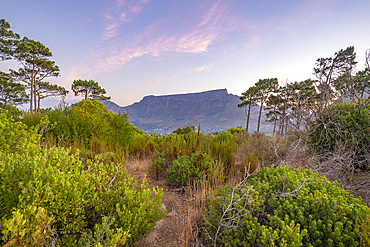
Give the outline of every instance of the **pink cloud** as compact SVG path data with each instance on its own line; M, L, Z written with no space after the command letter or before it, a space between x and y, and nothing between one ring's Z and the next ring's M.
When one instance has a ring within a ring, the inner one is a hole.
M136 14L138 12L150 1L148 0L143 0L139 1L131 0L132 1L124 0L116 0L114 7L108 8L104 14L107 23L104 29L105 30L102 35L102 40L104 41L109 40L114 37L118 34L118 28L124 23L130 21L130 15Z
M212 64L205 64L205 65L200 67L194 68L184 72L184 73L189 74L194 73L192 72L196 72L200 73L204 71L208 71L212 68Z
M160 20L146 27L134 37L130 43L125 42L122 47L116 48L123 42L116 38L116 44L106 44L106 53L101 55L96 62L96 66L95 71L105 71L118 68L132 59L147 55L158 57L166 54L181 53L196 53L207 52L210 45L222 39L225 32L233 30L237 27L238 21L234 16L227 14L227 4L223 1L219 0L206 6L202 6L194 9L192 13L179 20L174 20L175 17ZM116 23L107 26L103 36L103 40L111 39L117 35L117 28L121 25ZM149 2L148 0L142 0L133 5L128 2L118 1L119 6L126 4L131 12L141 9L143 5ZM179 21L178 31L171 32L167 32L166 28L169 22ZM117 51L116 53L110 52L114 47Z
M123 36L120 34L120 30L125 30L126 21L119 20L123 17L127 18L137 13L135 11L141 9L150 0L145 0L132 2L120 0L115 2L116 9L105 15L107 22L101 41L96 50L91 51L90 65L80 67L73 73L91 74L118 69L131 60L145 56L150 56L158 58L165 56L183 53L188 53L193 54L207 52L211 45L223 40L226 33L237 29L240 24L240 18L234 14L228 13L228 4L224 1L219 0L215 2L210 1L206 4L200 5L179 16L179 13L171 13L141 29ZM204 67L203 70L209 68ZM198 71L202 71L200 67Z

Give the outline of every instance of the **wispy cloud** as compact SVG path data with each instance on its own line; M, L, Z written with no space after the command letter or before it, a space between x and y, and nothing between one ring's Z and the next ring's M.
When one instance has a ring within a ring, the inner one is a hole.
M169 54L186 53L198 53L207 52L211 44L214 44L224 39L227 32L237 29L240 20L236 16L229 13L227 2L219 0L217 1L209 1L194 8L187 8L185 13L170 11L162 18L150 23L139 30L133 30L129 28L131 18L135 15L139 15L149 0L133 1L121 0L117 0L114 6L107 10L104 16L107 22L101 40L97 46L96 50L91 51L91 64L85 67L76 68L76 72L88 74L118 69L123 65L132 60L146 55L158 58ZM146 11L150 11L150 4L142 14L146 14Z
M195 68L185 71L184 72L184 73L189 74L196 72L198 72L198 73L211 70L212 66L212 64L206 64L203 66Z
M118 34L119 27L124 23L130 21L130 17L138 13L150 0L116 0L112 7L107 9L104 15L106 21L106 25L102 36L102 40L105 41L110 39L114 37Z

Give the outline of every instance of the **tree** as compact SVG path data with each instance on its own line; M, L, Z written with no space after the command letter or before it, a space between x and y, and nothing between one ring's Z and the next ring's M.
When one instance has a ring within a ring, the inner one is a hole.
M301 126L306 126L312 119L317 98L317 93L314 84L315 80L308 79L300 82L289 83L288 86L290 88L289 107L291 111L289 118L292 120L291 123L296 131L299 131L301 128Z
M349 78L353 72L354 68L357 63L355 60L356 54L354 51L354 47L350 46L344 50L342 49L334 54L334 57L326 58L321 58L317 59L314 69L315 74L318 79L318 83L317 88L319 91L321 98L321 103L324 107L328 107L335 99L339 97L338 92L335 88L334 82L336 78L340 77Z
M357 72L354 76L349 76L343 75L338 77L334 82L335 89L342 95L341 99L342 103L344 98L350 99L353 102L359 103L362 102L361 107L366 104L370 104L370 48L365 53L365 69ZM360 100L364 99L364 101Z
M269 96L267 101L266 102L266 110L268 110L268 112L266 114L266 121L270 122L274 122L273 136L274 135L275 135L276 130L276 126L279 119L281 119L282 111L284 103L284 99L282 98L279 90L276 91L277 95L273 95L273 94Z
M242 103L238 104L238 107L244 107L245 113L247 118L246 123L246 131L248 132L249 127L250 115L251 107L256 105L256 101L257 87L253 86L254 87L250 87L246 92L244 92L240 98L242 101Z
M84 80L80 79L78 80L74 80L71 88L75 95L76 96L80 94L86 99L90 98L94 98L102 100L108 100L111 98L108 96L104 96L106 93L105 89L101 87L98 83L93 80Z
M37 97L37 109L39 112L40 108L40 101L45 98L50 97L62 96L66 96L67 93L68 95L68 90L61 86L51 84L48 82L38 82L37 85L36 95Z
M49 49L40 42L33 40L24 37L18 44L15 50L14 55L17 60L24 66L17 71L12 70L12 75L18 78L18 80L23 81L27 85L30 92L30 111L37 110L37 84L41 82L48 77L55 77L59 76L59 67L55 63L49 59L52 55Z
M21 83L14 82L14 78L8 73L2 72L0 70L0 106L5 109L8 105L16 105L25 103L29 101L29 99L27 93L26 93L24 85L20 84Z
M10 30L10 24L3 19L0 19L0 60L7 60L11 59L13 54L16 42L20 37L19 34L15 33L14 32Z
M271 92L275 90L278 85L278 81L277 78L268 78L270 79L265 79L261 80L261 79L255 84L257 92L256 95L256 100L258 100L260 104L260 108L258 120L257 131L258 133L260 129L260 123L263 106L268 97L268 96Z

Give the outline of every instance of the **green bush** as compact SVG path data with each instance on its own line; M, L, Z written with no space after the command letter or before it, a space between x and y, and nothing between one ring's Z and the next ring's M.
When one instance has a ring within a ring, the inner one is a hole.
M28 143L38 143L40 139L38 133L37 133L39 127L35 127L29 130L26 125L20 122L16 122L13 118L8 111L4 111L0 109L0 152L10 153L19 152L23 150ZM45 123L45 121L42 122Z
M160 211L162 192L157 189L150 190L148 184L144 181L139 187L134 178L125 174L124 165L111 163L101 163L102 157L96 157L94 161L89 160L82 162L78 154L70 155L70 151L62 148L54 148L43 150L35 146L26 150L21 154L10 154L0 153L0 205L2 209L0 216L5 221L12 218L12 212L17 209L25 211L30 204L44 209L48 217L54 218L55 223L51 228L53 232L58 232L62 246L73 246L77 243L79 235L87 231L93 231L95 225L102 223L102 217L115 218L113 226L117 229L121 228L130 235L128 243L132 242L149 231L163 215ZM29 229L26 231L33 233L37 229ZM14 233L16 229L4 229Z
M173 165L171 165L167 171L166 178L170 182L171 186L179 188L185 186L189 183L191 184L194 180L199 178L202 172L204 172L210 176L216 168L217 164L216 161L206 154L201 152L197 152L193 154L188 156L182 156L177 159L173 161Z
M236 134L241 134L245 132L245 129L242 128L242 126L236 126L238 127L234 127L227 130L229 133L233 134L238 133Z
M103 154L87 160L81 158L78 151L72 155L70 149L58 148L43 149L34 142L38 139L37 132L29 131L24 124L11 122L13 120L2 113L1 129L5 133L12 133L10 129L15 129L15 135L8 134L9 138L15 142L11 149L7 148L0 151L0 214L2 233L2 243L13 244L19 242L27 246L42 245L47 245L54 241L62 246L76 246L80 240L93 242L102 234L111 236L110 243L119 241L131 244L141 236L148 232L165 213L160 211L163 192L155 187L152 191L144 179L142 184L138 185L134 178L126 174L123 163L114 163ZM15 150L18 152L9 152Z
M150 174L154 173L155 178L158 179L159 179L164 172L165 172L168 167L168 164L169 162L166 158L166 153L164 152L157 152L154 156L151 162L151 164L148 170L149 175Z
M195 126L187 126L183 128L179 128L173 131L174 134L188 134L192 132L195 132Z
M115 114L107 110L106 106L97 100L81 100L80 102L69 107L65 104L61 103L54 109L47 109L43 110L39 113L32 113L24 114L22 121L29 127L37 125L43 117L47 117L53 127L44 134L48 139L55 138L59 144L63 144L63 146L71 146L74 144L78 146L89 148L93 139L97 138L111 147L120 146L127 146L133 139L136 135L141 133L137 128L128 122L127 114Z
M361 105L350 102L345 103L336 104L320 113L313 122L310 123L309 132L310 146L319 154L331 154L338 151L345 152L349 150L354 151L355 154L353 158L356 166L362 168L369 168L370 166L369 160L370 128L370 105Z
M360 241L359 235L356 231L356 219L360 214L364 217L370 215L370 209L365 205L361 205L361 199L355 199L347 192L340 188L339 184L329 182L325 177L304 169L295 169L291 167L266 168L234 187L223 186L217 190L215 196L207 201L204 217L205 235L210 243L222 246L358 246Z

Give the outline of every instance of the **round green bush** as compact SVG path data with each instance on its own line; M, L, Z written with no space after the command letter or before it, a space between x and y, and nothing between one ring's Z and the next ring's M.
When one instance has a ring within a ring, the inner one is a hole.
M295 169L291 167L265 168L242 183L235 187L223 186L218 189L213 199L208 199L203 217L205 226L204 233L209 242L218 246L358 246L360 239L358 234L355 230L357 217L369 217L370 209L365 205L361 205L361 199L355 199L347 192L340 188L337 182L331 183L325 177L306 169Z
M195 179L199 178L203 171L210 173L216 165L216 161L206 154L201 152L196 152L189 156L182 156L177 159L173 161L173 165L167 170L166 179L170 182L171 186L178 188L185 186L189 183L191 184Z

